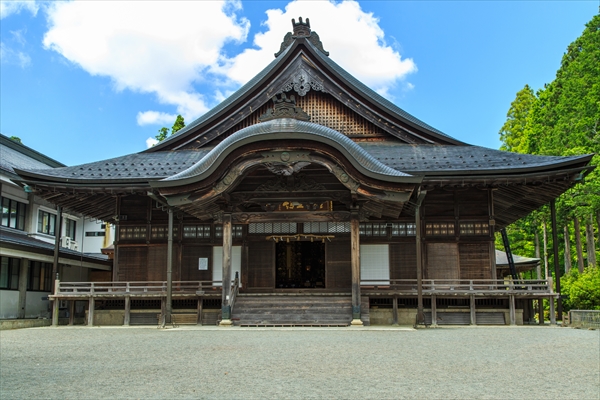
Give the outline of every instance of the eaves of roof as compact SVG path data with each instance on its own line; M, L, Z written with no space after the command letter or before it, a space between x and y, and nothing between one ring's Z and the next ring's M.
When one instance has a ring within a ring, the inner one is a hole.
M2 248L13 248L38 253L53 254L54 250L54 244L45 242L28 236L26 232L18 231L10 228L0 227L0 243ZM112 262L106 255L98 254L81 253L73 250L61 247L59 251L60 257L83 261L85 262L98 264L103 267L111 266Z

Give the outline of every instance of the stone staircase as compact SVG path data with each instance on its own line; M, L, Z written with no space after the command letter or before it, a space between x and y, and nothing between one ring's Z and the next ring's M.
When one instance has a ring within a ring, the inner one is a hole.
M323 295L269 294L239 294L232 315L233 325L260 327L292 327L297 326L317 327L348 326L352 319L351 297L345 294L339 295ZM367 326L369 322L368 313L368 299L363 299L363 323Z

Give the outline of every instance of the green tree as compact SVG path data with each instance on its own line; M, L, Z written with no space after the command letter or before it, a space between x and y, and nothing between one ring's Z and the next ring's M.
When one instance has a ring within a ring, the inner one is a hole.
M185 125L184 118L180 115L178 115L171 129L171 135L175 134L178 131L185 127Z
M600 268L594 267L587 267L582 274L575 268L561 280L561 293L566 310L572 309L595 310L600 310Z
M9 139L20 144L22 144L22 140L19 137L15 136L10 136Z
M171 131L170 135L174 134L178 131L185 127L185 124L184 119L181 115L177 115L176 119L171 129ZM169 135L169 129L165 127L163 127L158 130L159 134L154 137L160 142L166 139Z
M507 113L507 120L499 131L500 139L502 143L500 149L503 150L521 153L526 152L525 133L525 129L530 111L536 100L533 90L527 84L523 89L518 92Z

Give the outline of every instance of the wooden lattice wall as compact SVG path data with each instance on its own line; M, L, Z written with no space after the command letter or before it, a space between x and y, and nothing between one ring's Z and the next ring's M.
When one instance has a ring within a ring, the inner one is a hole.
M311 116L311 122L325 126L335 130L355 140L382 140L388 135L369 121L353 112L330 95L322 92L311 91L304 96L300 96L291 91L288 96L294 95L296 100L296 105L302 108L307 114ZM269 102L258 109L242 121L231 128L223 135L218 139L219 141L232 134L242 129L260 122L259 119L268 109L272 107L272 103Z

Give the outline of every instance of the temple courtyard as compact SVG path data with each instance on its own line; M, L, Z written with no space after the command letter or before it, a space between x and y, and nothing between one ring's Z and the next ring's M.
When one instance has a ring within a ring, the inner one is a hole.
M255 328L181 327L161 330L151 327L75 327L19 329L0 332L0 399L67 399L144 398L295 399L320 398L365 399L417 398L422 399L600 399L600 331L552 327L473 327L422 329L382 327L345 328Z

